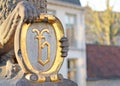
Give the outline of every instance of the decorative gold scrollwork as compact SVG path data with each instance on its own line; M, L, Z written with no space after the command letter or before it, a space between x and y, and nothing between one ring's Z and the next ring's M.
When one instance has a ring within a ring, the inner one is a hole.
M36 32L37 36L34 38L38 39L38 62L43 66L45 66L50 60L50 45L46 40L46 38L47 37L43 36L44 31L45 33L46 31L49 35L50 33L48 29L44 29L41 31L40 31L37 29L33 29L33 32ZM44 47L47 46L47 58L44 62L42 59L42 49L46 48ZM45 40L42 44L42 39L44 39Z

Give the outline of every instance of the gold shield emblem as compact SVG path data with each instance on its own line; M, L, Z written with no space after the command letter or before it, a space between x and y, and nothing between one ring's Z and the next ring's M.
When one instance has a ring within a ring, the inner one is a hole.
M41 14L39 18L40 19L35 20L34 23L28 24L25 23L22 28L21 30L17 30L15 36L15 51L16 57L20 66L21 66L22 70L27 74L26 77L29 78L31 78L34 73L37 78L36 81L39 82L45 82L48 77L52 80L50 81L56 81L58 77L57 75L60 68L62 64L64 59L61 56L61 45L60 40L64 35L64 31L61 23L57 17L51 15Z

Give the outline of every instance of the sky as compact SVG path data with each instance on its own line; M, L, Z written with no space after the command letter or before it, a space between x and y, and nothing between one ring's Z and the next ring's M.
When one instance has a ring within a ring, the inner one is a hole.
M94 10L98 10L102 11L106 9L106 0L80 0L82 5L82 6L86 6L88 2L89 6L91 6ZM110 0L110 6L113 6L113 10L119 12L120 12L120 0Z

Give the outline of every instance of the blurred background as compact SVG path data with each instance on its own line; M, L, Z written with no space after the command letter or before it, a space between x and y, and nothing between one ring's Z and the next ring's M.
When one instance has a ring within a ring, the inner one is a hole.
M68 37L70 46L68 56L69 57L65 58L61 71L60 69L60 73L62 73L65 78L68 78L78 83L78 86L119 86L120 84L120 0L47 0L48 2L47 9L48 7L48 14L51 14L56 16L60 19L65 31L65 36Z

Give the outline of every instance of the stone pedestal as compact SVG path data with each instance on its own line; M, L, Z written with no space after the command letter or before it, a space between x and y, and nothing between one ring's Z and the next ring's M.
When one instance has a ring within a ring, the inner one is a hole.
M58 82L48 82L37 84L39 83L33 83L25 79L15 80L6 80L2 79L1 81L0 79L0 86L79 86L77 84L72 81L67 79L63 79L62 81Z
M39 83L35 83L28 80L23 77L25 77L22 71L20 71L17 75L17 76L12 79L10 79L0 78L0 86L79 86L74 82L73 81L66 79L62 79L61 77L62 80L58 82L49 82Z

